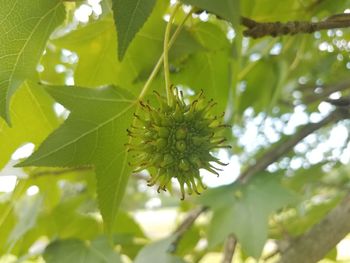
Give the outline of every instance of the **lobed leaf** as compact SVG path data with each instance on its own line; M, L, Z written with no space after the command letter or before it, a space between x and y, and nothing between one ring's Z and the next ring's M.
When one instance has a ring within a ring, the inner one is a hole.
M54 102L52 98L39 86L30 82L26 82L21 85L18 91L14 96L10 107L12 118L12 125L10 128L4 120L0 119L0 145L7 147L1 147L0 156L0 170L9 160L13 152L20 146L25 143L32 143L38 146L58 125L58 120L54 113L52 106Z
M115 23L117 28L118 38L118 56L120 60L124 57L126 51L129 45L137 33L146 21L150 15L154 7L156 0L112 0L112 8L113 10Z
M207 0L183 0L184 3L189 4L208 11L213 13L223 18L232 23L233 27L237 25L239 21L239 0L221 0L217 1Z
M164 263L183 263L186 261L184 261L179 257L168 252L167 251L172 242L174 238L175 237L169 237L150 244L144 247L139 253L135 259L135 263L161 262Z
M0 94L0 116L4 118L9 124L10 120L9 106L10 108L10 99L23 82L23 81L34 77L36 73L36 66L44 50L47 41L52 31L63 22L65 15L64 4L59 0L30 0L14 1L0 0Z
M121 263L122 261L120 255L116 253L113 249L109 244L106 239L102 237L91 242L91 245L84 243L84 241L76 239L58 240L53 242L45 249L44 258L47 263L62 263L60 262L71 263L81 262L88 263Z
M94 165L97 179L97 189L99 205L101 212L108 230L112 229L117 210L123 196L130 171L127 160L127 155L124 144L128 140L126 130L129 126L134 110L135 101L129 93L119 88L109 86L98 89L90 89L77 87L59 86L49 86L45 88L57 101L71 111L71 113L65 123L55 131L40 145L39 149L26 160L18 165L25 166L31 165L42 166L71 167L85 165Z
M222 193L216 189L215 193L220 199L225 197L232 202L227 202L225 206L220 205L216 210L214 202L210 202L208 197L204 197L204 204L212 204L214 211L212 222L209 229L208 238L210 247L213 247L223 242L226 237L231 233L235 235L242 246L243 250L249 255L259 259L261 253L268 236L268 218L271 213L284 206L295 202L296 196L282 187L274 176L265 175L257 176L247 185L241 186L234 186L231 192L227 191L227 187L224 188L226 192ZM209 193L212 200L217 200L213 194Z

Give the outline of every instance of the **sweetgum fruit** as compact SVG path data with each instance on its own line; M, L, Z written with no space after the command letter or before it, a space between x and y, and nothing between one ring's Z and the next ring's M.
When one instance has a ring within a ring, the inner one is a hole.
M135 151L134 160L129 164L135 167L134 172L139 172L147 168L151 173L151 177L148 183L149 186L158 185L158 191L167 189L172 178L175 178L179 183L182 196L182 200L185 196L185 187L189 195L194 192L200 194L201 190L206 188L201 179L199 169L205 169L214 174L218 175L219 168L216 168L213 164L221 166L226 165L213 156L211 152L215 149L222 148L230 148L230 146L224 144L226 139L219 135L222 129L229 127L220 123L221 117L213 116L211 112L216 103L212 100L206 101L202 92L189 104L185 103L182 92L176 88L172 88L172 104L168 105L167 100L156 92L155 93L160 104L158 109L148 103L140 102L142 113L139 115L133 115L137 118L138 126L133 126L127 130L128 135L132 137L131 143L127 145L129 151Z

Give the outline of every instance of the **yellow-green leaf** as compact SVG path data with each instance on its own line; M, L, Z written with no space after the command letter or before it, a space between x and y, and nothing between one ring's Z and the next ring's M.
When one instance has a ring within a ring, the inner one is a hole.
M62 86L50 86L45 89L60 103L70 110L71 114L64 124L51 134L42 144L37 151L26 160L19 165L26 166L30 165L43 166L71 167L85 165L94 165L97 179L97 190L100 209L108 230L111 230L117 210L123 196L127 181L130 173L130 169L127 160L127 153L124 144L128 141L126 130L130 124L134 110L135 101L129 93L122 89L111 86L96 89Z
M11 97L20 86L24 80L35 77L36 71L36 66L44 50L47 40L54 29L63 21L65 14L63 3L59 0L26 0L16 1L0 0L0 94L0 116L10 122L9 106Z

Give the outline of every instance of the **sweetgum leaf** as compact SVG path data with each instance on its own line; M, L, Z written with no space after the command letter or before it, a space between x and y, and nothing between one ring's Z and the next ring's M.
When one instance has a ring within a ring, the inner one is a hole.
M63 22L65 15L65 10L62 1L58 0L28 0L16 1L0 0L0 94L0 116L4 118L9 124L10 120L9 107L11 97L25 79L33 78L36 73L36 66L42 54L49 36L54 29Z
M59 47L73 51L78 55L79 59L76 65L74 77L76 86L84 86L93 87L110 84L128 88L136 93L142 86L141 82L144 82L151 72L154 66L162 53L163 45L163 38L166 24L162 19L168 5L167 1L158 1L147 21L136 35L129 47L122 61L118 61L117 56L117 38L113 16L109 14L93 22L78 28L58 38L52 40L53 44ZM202 49L202 48L189 29L183 28L174 44L170 50L169 55L170 63L183 58L190 53ZM152 88L157 88L161 86L153 83Z
M226 51L219 51L217 52L200 52L193 54L185 66L173 77L174 83L189 86L199 93L201 89L205 90L205 95L207 98L214 99L218 104L214 111L220 112L224 111L229 93L229 88L228 79L229 73L227 65L228 65L228 57Z
M216 1L208 0L182 0L184 3L189 4L208 11L213 13L223 18L232 23L233 27L234 26L238 23L239 19L239 0L220 0Z
M35 227L36 223L41 207L43 203L43 195L35 195L29 197L25 196L25 197L15 204L15 208L17 220L15 227L12 229L11 233L8 238L8 243L12 246L27 232L34 227Z
M135 35L140 29L146 21L150 15L156 2L155 0L112 0L112 8L113 10L115 23L117 28L118 38L118 56L120 60L124 57L124 55L129 45L133 39Z
M222 192L218 189L213 193L205 193L202 198L202 203L212 206L214 210L213 218L209 229L208 238L210 247L214 247L224 241L228 234L233 233L237 238L245 252L249 255L258 258L261 253L268 236L268 218L270 214L286 205L293 203L297 200L295 195L280 185L276 177L266 174L257 176L247 185L240 186L236 185L232 187L232 191L228 191L228 186L224 187ZM219 203L219 207L209 199L218 200L215 196L219 198L229 200L224 207Z
M123 195L130 171L127 160L127 155L124 144L128 141L126 130L129 126L134 110L135 101L129 93L122 89L111 86L95 89L90 89L78 87L58 86L48 86L46 89L52 97L72 112L66 121L44 141L36 152L18 166L27 166L31 165L42 166L71 167L85 165L94 165L97 179L97 191L100 210L105 222L107 229L111 230L117 210Z
M84 241L76 239L57 240L49 244L49 246L45 249L44 258L47 263L62 263L60 262L71 263L81 262L88 263L118 263L122 262L120 255L116 253L105 238L102 237L93 241L92 241L90 245L86 244Z
M24 82L13 97L10 108L12 119L12 124L10 128L6 123L5 120L0 119L0 145L2 145L0 153L0 168L1 170L10 159L12 154L17 148L25 143L30 142L38 146L48 135L53 130L59 125L52 106L54 102L52 98L47 94L43 88L38 85L31 82Z
M173 241L175 237L169 237L164 239L163 239L150 244L144 247L139 253L135 259L134 263L160 262L165 263L184 263L186 262L179 257L168 252L169 247Z

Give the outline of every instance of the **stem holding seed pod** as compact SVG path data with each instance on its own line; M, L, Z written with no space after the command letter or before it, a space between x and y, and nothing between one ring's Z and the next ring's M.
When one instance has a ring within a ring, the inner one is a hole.
M164 37L164 44L163 48L164 60L164 70L165 82L165 86L167 94L167 99L168 105L172 106L173 100L172 102L171 89L170 78L169 61L168 57L169 45L169 39L171 28L175 15L177 11L180 6L180 3L176 3L176 4L167 24Z
M168 50L188 17L192 14L193 10L187 15L175 32L169 44L169 37L172 23L180 4L178 3L174 8L167 25L164 40L164 70L167 98L162 97L158 92L153 91L161 107L156 109L148 102L141 101L132 125L127 131L130 138L127 145L128 151L136 152L133 162L128 163L135 168L134 173L146 169L150 171L152 177L148 182L148 186L158 185L157 191L165 191L173 178L179 182L182 195L181 199L185 199L185 187L189 195L194 192L198 194L205 188L199 173L199 169L204 169L217 175L221 169L215 167L211 164L226 165L210 154L210 150L231 147L222 143L226 140L218 134L226 125L221 124L217 116L212 116L211 111L216 104L213 100L205 101L203 91L189 104L185 103L182 92L171 86L168 58ZM142 99L161 64L160 59L141 92L139 99Z

